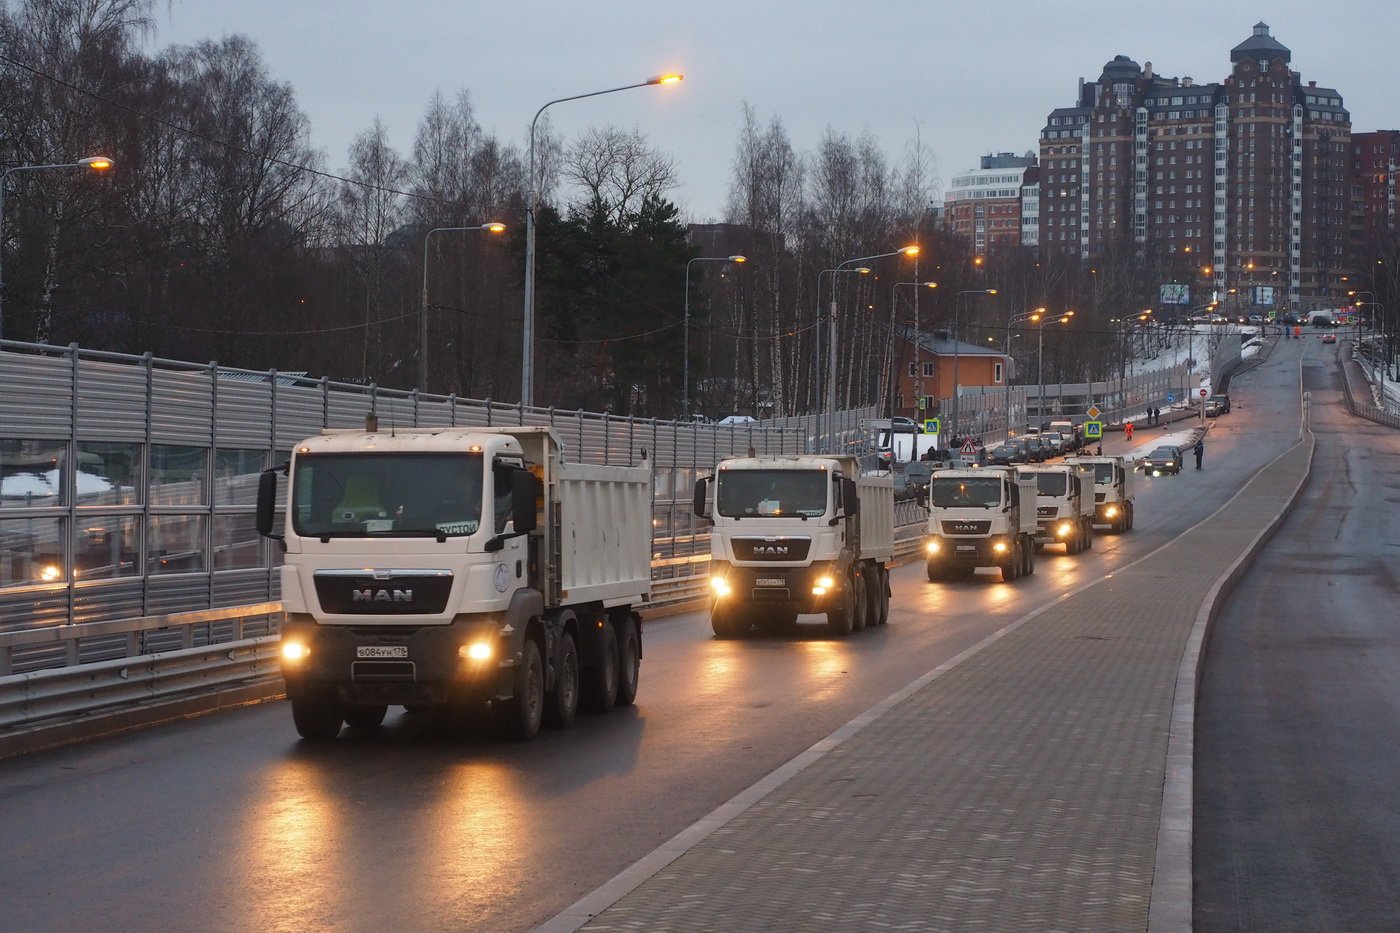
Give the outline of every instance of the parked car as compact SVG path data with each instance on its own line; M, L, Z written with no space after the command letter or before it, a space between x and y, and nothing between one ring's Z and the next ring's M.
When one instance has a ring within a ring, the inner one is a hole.
M1322 343L1327 344L1335 344L1337 340L1336 334L1330 332L1322 335Z
M942 462L926 461L915 461L905 465L903 475L910 493L909 498L913 498L921 502L926 500L928 487L933 470L942 466Z
M1218 403L1219 407L1219 414L1229 414L1231 410L1231 405L1230 396L1225 393L1218 393L1209 397L1207 401L1209 407L1209 402L1213 401Z
M1154 449L1139 462L1145 473L1151 475L1159 475L1163 473L1180 474L1182 467L1182 455L1180 449L1174 446L1164 445Z
M1220 403L1215 398L1210 398L1206 400L1204 413L1207 418L1217 417L1223 412Z
M1026 445L1018 439L1014 439L994 447L987 454L987 462L993 464L1008 465L1031 462Z
M1048 445L1042 441L1039 435L1026 435L1019 438L1026 446L1029 461L1039 463L1050 459L1053 455Z

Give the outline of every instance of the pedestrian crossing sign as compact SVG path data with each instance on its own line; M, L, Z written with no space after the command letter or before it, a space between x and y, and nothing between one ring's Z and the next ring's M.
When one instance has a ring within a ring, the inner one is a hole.
M1085 437L1089 439L1102 439L1103 427L1102 422L1096 421L1088 421L1084 423Z
M941 433L941 418L930 418L923 421L923 429L926 434L931 434L936 435Z

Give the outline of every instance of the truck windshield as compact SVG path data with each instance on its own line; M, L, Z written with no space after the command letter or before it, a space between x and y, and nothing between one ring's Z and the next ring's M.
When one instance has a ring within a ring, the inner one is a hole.
M298 457L292 481L293 527L297 534L309 537L416 536L462 536L474 534L481 525L484 463L480 454L355 454L302 455Z
M1107 462L1096 462L1092 464L1094 472L1095 483L1099 485L1111 485L1115 482L1114 473L1114 464Z
M819 517L827 512L828 473L814 470L726 470L720 472L716 492L716 509L719 515L730 517L785 516L802 517Z
M943 508L996 508L1002 504L1002 482L996 478L944 477L935 477L931 486L931 501L933 506Z
M1067 478L1066 474L1055 472L1038 472L1036 476L1038 495L1057 497L1062 497L1066 495L1067 485Z

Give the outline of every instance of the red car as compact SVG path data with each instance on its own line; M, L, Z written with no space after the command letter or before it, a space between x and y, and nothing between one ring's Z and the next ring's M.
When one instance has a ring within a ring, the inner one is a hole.
M1322 342L1325 344L1335 344L1337 340L1335 333L1326 333L1322 335Z

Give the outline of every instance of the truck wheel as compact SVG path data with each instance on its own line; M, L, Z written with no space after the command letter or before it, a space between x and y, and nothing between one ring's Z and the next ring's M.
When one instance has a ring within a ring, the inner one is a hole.
M503 702L498 711L498 724L506 737L523 741L533 739L538 733L543 717L545 702L545 678L543 664L538 646L533 639L527 638L523 647L521 660L515 672L515 695L513 699Z
M1133 503L1127 503L1126 524L1126 530L1132 530L1135 519L1135 511Z
M872 628L877 627L880 623L880 607L879 603L881 590L879 568L873 567L861 573L865 580L866 610L865 614L867 627Z
M852 591L851 609L852 613L851 627L854 632L861 632L866 628L868 617L868 599L866 581L863 573L859 569L853 570L847 584Z
M745 634L749 627L749 621L740 609L730 604L722 604L716 603L711 609L711 621L712 629L716 637L726 639L739 637Z
M1026 566L1025 571L1026 576L1034 575L1035 569L1035 557L1037 549L1032 538L1027 536L1023 545L1023 551L1025 555Z
M376 728L382 724L387 714L387 705L378 705L376 706L348 706L344 708L343 716L346 724L352 729L365 730Z
M929 582L941 582L947 578L947 568L943 565L930 560L926 562L926 571Z
M1020 578L1023 559L1019 539L1012 544L1011 552L1000 565L1003 582L1011 582Z
M844 637L851 633L853 625L853 601L850 585L843 588L841 603L838 607L827 611L827 621L826 625L828 634L834 637Z
M588 706L591 711L599 713L609 713L615 706L618 693L619 668L617 633L611 623L606 620L598 631L599 655L596 665L585 670Z
M552 728L563 729L572 725L576 716L579 702L579 688L580 678L577 645L573 635L565 631L561 636L557 655L554 687L549 693L544 713L545 722Z
M639 682L641 651L641 641L636 620L629 614L621 621L621 634L619 638L619 651L618 686L616 702L618 706L630 706L634 704Z
M889 572L887 568L881 567L878 571L877 593L878 615L878 625L885 625L889 622L890 595Z
M1084 522L1084 550L1093 550L1093 527L1092 522L1086 519Z
M323 694L312 694L291 699L294 724L299 735L305 739L319 741L333 739L339 734L343 721L342 708L338 702Z

